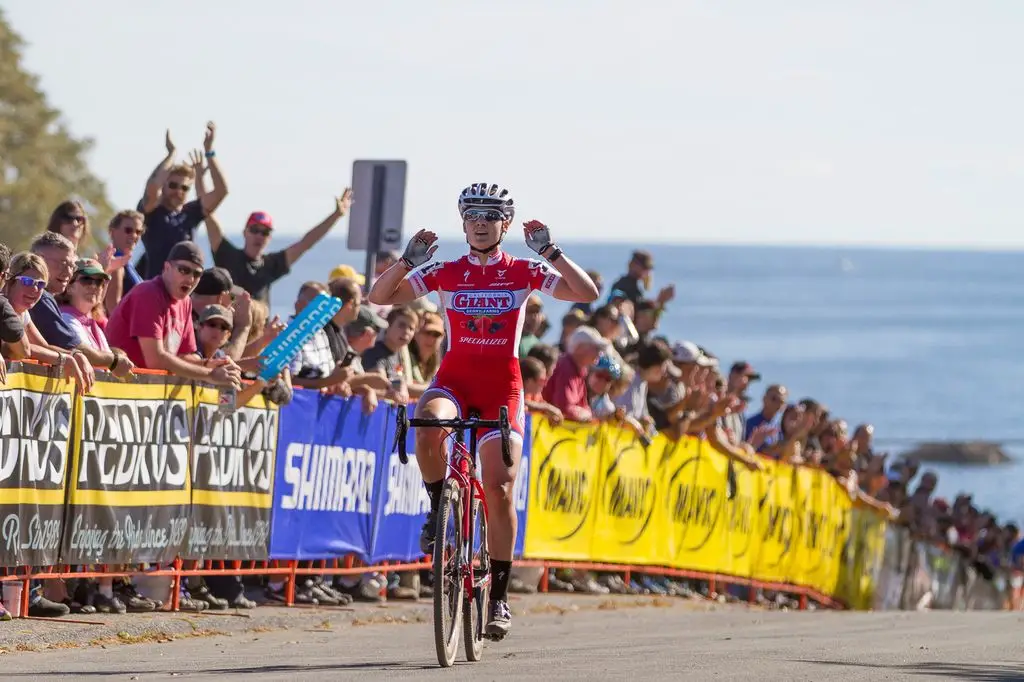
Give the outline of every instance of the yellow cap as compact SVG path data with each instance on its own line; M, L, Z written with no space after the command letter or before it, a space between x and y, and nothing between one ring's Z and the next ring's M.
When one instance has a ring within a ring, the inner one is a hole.
M354 280L360 285L365 285L365 279L364 275L357 272L352 266L345 264L340 264L333 269L329 274L328 281L338 278L349 278Z

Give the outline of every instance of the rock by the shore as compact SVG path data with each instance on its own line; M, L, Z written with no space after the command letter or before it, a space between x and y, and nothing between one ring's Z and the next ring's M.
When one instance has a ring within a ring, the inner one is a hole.
M979 441L967 442L932 442L922 443L908 452L903 453L903 457L911 457L922 461L941 462L945 463L986 465L1007 463L1014 461L1002 448L998 443Z

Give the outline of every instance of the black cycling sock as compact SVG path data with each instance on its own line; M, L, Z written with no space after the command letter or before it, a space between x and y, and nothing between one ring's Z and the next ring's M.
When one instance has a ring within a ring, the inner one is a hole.
M424 482L430 501L431 508L431 512L436 512L438 508L440 499L443 489L444 483L444 479L433 482Z
M506 601L508 586L511 575L512 562L491 559L491 571L492 581L490 595L490 600L497 600Z

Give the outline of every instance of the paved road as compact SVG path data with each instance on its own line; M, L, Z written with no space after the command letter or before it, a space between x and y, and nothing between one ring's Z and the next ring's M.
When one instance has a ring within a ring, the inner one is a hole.
M906 613L764 612L731 607L708 610L707 606L679 600L638 607L634 601L590 600L562 607L535 597L518 601L514 636L502 643L488 645L482 664L460 663L448 671L437 669L429 623L415 616L409 623L375 624L372 617L343 622L326 631L308 626L273 632L237 632L227 636L182 639L161 644L146 644L7 654L0 659L4 680L233 680L240 674L256 680L368 680L477 679L599 680L603 679L786 680L1024 680L1024 613Z

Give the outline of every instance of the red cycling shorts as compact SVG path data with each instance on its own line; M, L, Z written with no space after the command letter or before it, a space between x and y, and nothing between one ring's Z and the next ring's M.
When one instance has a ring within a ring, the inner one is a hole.
M481 420L498 420L500 406L507 406L511 430L511 438L522 444L525 426L525 404L523 386L518 358L482 358L478 356L469 361L460 362L458 358L448 355L445 359L430 386L424 394L426 398L442 395L453 401L458 409L460 418L468 418L470 411L477 411ZM494 438L500 438L500 429L478 429L478 445Z

